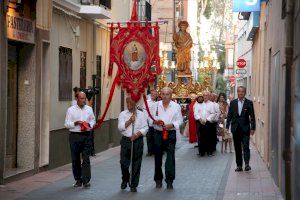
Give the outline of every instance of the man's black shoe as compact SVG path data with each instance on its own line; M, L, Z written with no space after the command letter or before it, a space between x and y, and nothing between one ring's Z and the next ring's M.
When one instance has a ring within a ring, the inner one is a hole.
M245 171L250 171L251 169L250 165L246 165L245 167Z
M173 188L173 184L170 182L168 182L167 185L167 189L172 190Z
M127 182L123 181L121 184L121 189L123 190L127 188Z
M137 191L136 187L133 187L129 189L131 190L129 191L133 192L137 192Z
M162 188L162 181L156 181L156 188Z
M153 155L152 153L147 153L146 157L147 155L149 157Z
M83 186L85 188L89 188L91 185L89 182L88 183L84 183Z
M240 166L238 166L235 170L235 172L239 172L243 171L243 168Z
M76 181L73 185L73 187L81 187L82 185L82 181Z

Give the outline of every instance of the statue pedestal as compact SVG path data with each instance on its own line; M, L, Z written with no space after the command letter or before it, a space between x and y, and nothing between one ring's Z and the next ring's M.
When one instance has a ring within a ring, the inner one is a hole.
M190 99L193 94L196 95L205 90L208 89L206 85L201 85L198 83L193 83L193 75L191 74L177 74L175 84L174 82L166 83L164 74L160 77L158 84L158 87L159 93L162 88L167 86L171 88L173 90L173 94L172 98L181 99Z

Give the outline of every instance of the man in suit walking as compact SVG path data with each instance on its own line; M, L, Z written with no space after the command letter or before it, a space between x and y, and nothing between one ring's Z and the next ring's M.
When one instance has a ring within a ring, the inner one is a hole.
M234 144L236 155L236 161L237 167L235 171L238 172L243 171L243 165L242 150L243 152L244 159L245 165L245 171L250 171L251 169L249 164L250 158L250 151L249 146L250 134L254 136L256 126L254 109L252 101L245 98L246 92L246 88L240 85L237 90L238 98L232 101L230 104L229 110L227 118L226 129L228 129L231 124L231 131L233 135Z

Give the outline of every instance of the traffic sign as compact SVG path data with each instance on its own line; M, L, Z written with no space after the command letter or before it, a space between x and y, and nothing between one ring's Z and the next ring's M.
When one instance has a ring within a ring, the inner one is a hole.
M243 69L241 68L245 68L246 64L246 60L242 58L240 58L239 60L238 58L236 65L237 63L237 67Z
M247 74L247 70L245 69L236 69L236 74L240 75L244 75Z

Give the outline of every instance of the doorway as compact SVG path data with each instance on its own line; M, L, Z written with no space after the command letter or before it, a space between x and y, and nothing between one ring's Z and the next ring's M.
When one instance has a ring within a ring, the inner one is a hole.
M8 68L7 81L8 79L7 86L7 129L6 144L5 167L7 170L17 168L17 139L18 117L17 109L18 99L18 69L18 44L8 43Z

